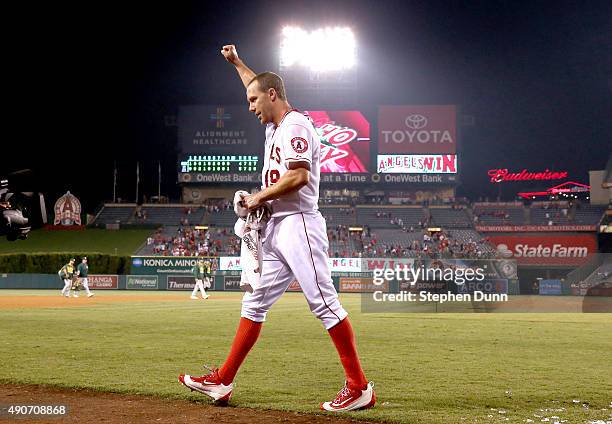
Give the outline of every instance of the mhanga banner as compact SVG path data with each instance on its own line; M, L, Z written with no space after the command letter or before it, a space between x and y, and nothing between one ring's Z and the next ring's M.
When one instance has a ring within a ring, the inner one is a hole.
M91 274L87 277L88 279L88 284L91 289L118 289L118 275L101 275Z
M378 153L415 154L454 154L457 150L456 109L454 105L417 105L413 106L379 106L378 130L379 132L378 147Z

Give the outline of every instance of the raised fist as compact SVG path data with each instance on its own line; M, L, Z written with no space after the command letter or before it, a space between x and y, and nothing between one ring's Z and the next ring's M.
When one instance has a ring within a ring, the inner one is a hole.
M221 53L227 61L233 64L236 64L239 59L235 46L236 45L224 45L221 50Z

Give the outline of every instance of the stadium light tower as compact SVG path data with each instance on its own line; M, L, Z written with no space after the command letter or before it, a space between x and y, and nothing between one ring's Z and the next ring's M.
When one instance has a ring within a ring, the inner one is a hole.
M314 30L310 32L298 27L286 26L282 31L280 62L280 69L284 70L294 67L300 67L308 69L314 72L330 72L353 69L356 64L356 43L354 35L351 29L346 27L329 27Z
M281 32L279 63L279 70L285 80L292 98L298 97L302 103L315 104L349 104L355 101L357 89L357 43L353 30L347 27L327 27L308 30L295 26L285 26Z

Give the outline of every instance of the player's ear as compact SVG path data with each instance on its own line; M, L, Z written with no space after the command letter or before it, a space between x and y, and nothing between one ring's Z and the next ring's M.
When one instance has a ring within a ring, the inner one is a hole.
M277 97L277 94L274 88L269 88L268 93L271 101L275 101Z

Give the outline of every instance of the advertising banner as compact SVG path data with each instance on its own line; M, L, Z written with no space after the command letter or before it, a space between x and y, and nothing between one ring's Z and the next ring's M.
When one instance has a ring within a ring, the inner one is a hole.
M393 269L400 268L400 269L413 267L414 263L414 259L410 258L361 258L363 265L361 271L364 272L372 271L376 269Z
M544 225L524 225L520 226L506 225L477 225L475 230L482 232L556 232L593 232L597 230L596 225L550 225L552 226Z
M103 275L91 274L87 277L88 279L88 284L90 289L118 289L118 275Z
M544 279L539 281L539 295L562 295L562 284L560 280L555 279L545 280Z
M518 265L531 265L536 266L540 265L575 266L584 265L588 260L589 256L597 253L597 242L595 234L556 235L536 236L528 235L488 236L489 241L496 246L498 255L504 258L517 260Z
M158 290L158 277L150 275L128 275L126 279L126 289L145 290Z
M304 111L312 120L321 140L321 173L365 173L369 171L370 155L370 124L360 111Z
M377 162L377 172L382 173L395 173L418 174L457 174L457 156L453 154L448 155L378 155Z
M453 282L437 281L418 281L413 284L410 282L403 280L399 282L399 291L408 291L417 292L424 291L428 292L435 293L447 292L452 283Z
M340 292L348 292L359 293L379 291L385 292L389 292L389 285L388 281L384 281L382 285L375 285L372 278L362 278L340 277L339 282L339 286Z
M453 154L457 152L456 109L454 105L416 105L412 106L379 106L378 129L379 133L378 144L378 153L405 154Z
M495 280L472 281L466 282L463 284L457 285L457 292L462 293L473 294L476 290L486 294L508 294L508 280L504 279L493 279Z
M321 174L321 179L320 181L322 185L331 184L345 184L358 185L362 184L370 186L387 185L422 184L426 185L433 184L446 184L453 185L458 182L458 174L412 174L374 173L372 174Z
M169 275L167 278L167 290L188 290L192 291L195 286L195 278L186 276Z
M246 103L242 105L192 105L179 107L178 118L178 139L181 152L188 154L234 154L239 151L243 154L256 154L261 153L262 149L261 141L264 136L264 130L257 119L248 109Z
M329 265L332 272L361 272L361 264L362 258L328 258ZM242 270L240 263L240 257L219 257L219 271L238 271Z
M243 291L240 287L240 276L224 276L223 278L224 290L227 291Z
M232 183L261 183L261 173L249 173L217 172L206 173L196 172L180 172L178 176L178 181L182 183L225 183L223 184Z
M219 257L219 270L222 271L240 271L242 270L240 262L240 257L238 256L236 257Z
M219 262L217 257L188 257L140 256L131 256L131 275L138 275L167 274L190 274L191 268L197 265L197 261L202 258L211 263L211 269L214 271L218 269Z

